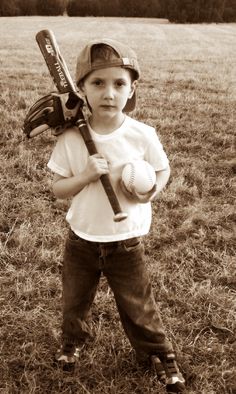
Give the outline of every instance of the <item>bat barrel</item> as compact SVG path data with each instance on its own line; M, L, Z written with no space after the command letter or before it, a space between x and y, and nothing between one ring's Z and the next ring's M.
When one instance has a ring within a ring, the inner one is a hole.
M36 40L38 44L43 56L45 60L51 75L57 88L60 93L67 93L70 91L76 92L76 88L70 74L66 64L61 54L54 35L51 30L42 30L36 34Z

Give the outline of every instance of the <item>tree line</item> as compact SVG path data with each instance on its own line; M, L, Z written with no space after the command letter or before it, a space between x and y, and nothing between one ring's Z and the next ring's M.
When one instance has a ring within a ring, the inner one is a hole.
M106 16L129 17L166 18L172 22L181 23L221 22L236 22L236 0L146 0L145 2L142 0L52 0L0 0L0 16L16 16L39 15L47 15L54 16L66 14L69 16Z

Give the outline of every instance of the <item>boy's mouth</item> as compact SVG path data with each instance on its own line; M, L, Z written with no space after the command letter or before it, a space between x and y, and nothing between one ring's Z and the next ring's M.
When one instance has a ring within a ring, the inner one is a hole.
M100 105L101 108L108 109L112 109L116 107L113 105L103 104L105 105Z

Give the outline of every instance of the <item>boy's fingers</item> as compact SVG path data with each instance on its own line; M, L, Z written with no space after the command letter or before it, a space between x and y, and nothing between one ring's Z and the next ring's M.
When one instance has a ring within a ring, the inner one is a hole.
M105 158L104 158L100 155L94 155L90 156L91 163L92 162L96 164L96 165L108 168L108 163Z
M109 165L109 163L103 155L99 153L97 153L95 154L90 156L90 157L98 159L105 160Z
M141 203L146 203L150 201L151 202L154 200L157 194L156 189L156 184L148 193L144 194L141 194L137 193L134 187L132 185L130 190L129 190L125 187L124 183L121 178L120 183L120 185L121 189L126 196L131 199Z
M120 185L121 189L126 196L130 198L132 198L133 195L132 194L126 187L123 181L122 180L121 178L120 180Z
M90 156L92 158L105 158L99 153L97 153Z
M136 197L138 201L142 203L151 202L154 200L157 194L156 189L156 183L151 190L147 193L143 194L140 194L136 192L134 187L131 188L132 195Z
M107 165L109 164L108 162L104 157L104 156L98 153L99 154L97 154L90 156L92 158L96 160L97 162L102 163Z

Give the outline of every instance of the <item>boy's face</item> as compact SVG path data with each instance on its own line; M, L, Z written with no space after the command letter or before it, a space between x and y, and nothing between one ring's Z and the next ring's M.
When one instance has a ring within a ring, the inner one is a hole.
M87 100L92 110L93 116L97 116L100 118L111 118L121 114L125 106L128 99L131 98L134 92L136 81L132 82L129 70L119 67L110 67L99 70L96 70L90 73L86 78L81 87L82 92L87 98Z

